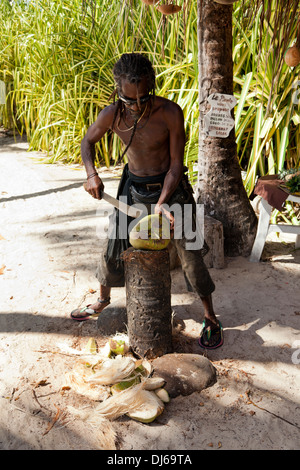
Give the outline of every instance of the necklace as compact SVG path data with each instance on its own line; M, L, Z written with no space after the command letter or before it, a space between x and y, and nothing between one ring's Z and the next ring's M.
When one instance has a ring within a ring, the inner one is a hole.
M120 129L118 124L117 126L117 129L121 132L126 132L132 130L134 127L134 125L133 125L130 127L127 126L125 119L123 119L125 126L126 124L127 129ZM147 109L148 105L148 103L147 103L145 108L142 114L138 120L137 120L136 124L137 126L139 122L140 122L144 115Z

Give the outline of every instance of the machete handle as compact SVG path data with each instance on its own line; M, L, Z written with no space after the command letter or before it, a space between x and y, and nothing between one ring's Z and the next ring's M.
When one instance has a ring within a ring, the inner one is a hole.
M88 193L87 185L86 181L85 183L84 181L83 186L86 192L87 191ZM102 195L102 192L104 191L101 191L100 195Z

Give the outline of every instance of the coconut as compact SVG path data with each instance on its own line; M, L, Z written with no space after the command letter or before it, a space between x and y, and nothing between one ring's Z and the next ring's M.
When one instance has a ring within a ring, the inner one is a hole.
M129 241L132 246L137 249L154 250L161 250L167 248L170 241L170 224L168 220L165 216L158 214L151 214L141 219L132 229L129 236Z
M158 5L156 8L164 15L169 15L177 13L182 9L182 7L178 5L170 4L167 5L165 4L161 5Z
M285 56L285 60L286 64L290 67L294 67L298 65L300 62L300 52L299 48L295 45L287 49Z
M91 367L94 373L85 379L86 383L92 384L107 385L111 385L116 383L127 379L134 372L135 366L135 360L131 357L125 357L118 355L113 359L105 359Z
M112 352L108 341L102 348L101 347L98 353L98 357L107 358L111 358L112 354Z
M127 412L127 416L137 421L144 423L150 423L154 421L164 410L164 404L154 392L148 391L145 390L142 395L143 400L143 404L135 410L128 413Z
M149 5L153 5L159 1L160 0L141 0L144 4Z
M125 335L118 335L114 337L109 339L109 344L111 352L116 355L125 355L129 350L128 337Z
M113 420L125 414L132 418L145 423L151 422L164 411L164 404L154 392L143 390L142 384L138 384L113 395L92 409L95 417L101 416L102 417Z
M133 379L125 381L120 382L115 384L111 386L111 392L113 395L117 393L119 393L131 387L140 383L140 378L138 377L134 377Z
M86 345L85 350L87 353L92 354L97 354L97 344L94 338L89 338L89 339Z
M237 0L213 0L217 3L225 5L231 5Z
M151 363L146 359L140 359L136 361L135 369L135 373L139 373L141 376L145 377L149 377L151 374L153 370Z
M160 388L155 390L156 395L165 403L169 403L170 401L170 397L166 389L164 388Z
M144 389L149 391L157 389L163 387L165 383L165 380L162 378L158 377L154 377L152 378L147 378L143 383Z

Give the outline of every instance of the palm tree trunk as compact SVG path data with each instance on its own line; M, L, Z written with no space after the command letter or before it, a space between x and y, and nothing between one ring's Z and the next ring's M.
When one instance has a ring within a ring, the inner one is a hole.
M204 129L204 117L210 108L207 102L208 95L215 93L233 94L232 27L232 6L223 5L216 3L212 0L198 0L198 52L199 74L199 95L200 117L198 169L197 202L204 204L206 214L222 222L224 231L224 247L226 256L249 256L256 232L257 220L243 185L239 163L237 157L234 128L230 133L229 137L223 138L207 136Z

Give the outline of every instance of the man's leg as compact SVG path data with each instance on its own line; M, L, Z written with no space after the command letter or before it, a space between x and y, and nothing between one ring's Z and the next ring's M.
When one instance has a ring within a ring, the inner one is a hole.
M75 320L87 320L91 316L97 315L101 313L103 309L109 305L110 301L110 294L111 288L100 284L100 295L97 301L93 304L89 305L83 309L79 308L71 312L71 317Z
M200 250L185 250L185 239L179 239L174 241L182 266L186 278L192 290L198 294L202 302L204 310L204 320L199 342L200 346L208 348L214 348L223 345L223 334L222 327L215 314L213 306L212 296L215 286L211 278L208 270L205 264Z
M218 321L214 312L212 299L212 295L210 293L210 295L203 297L204 296L200 296L204 309L204 315L206 320L210 323L215 325L218 324Z
M110 302L110 296L111 288L100 284L100 293L99 297L95 303L89 306L93 309L98 313L102 313L101 312Z
M222 327L215 314L213 308L212 295L204 296L200 296L204 309L204 321L203 330L200 337L199 342L200 346L209 348L213 348L219 346L223 343Z

